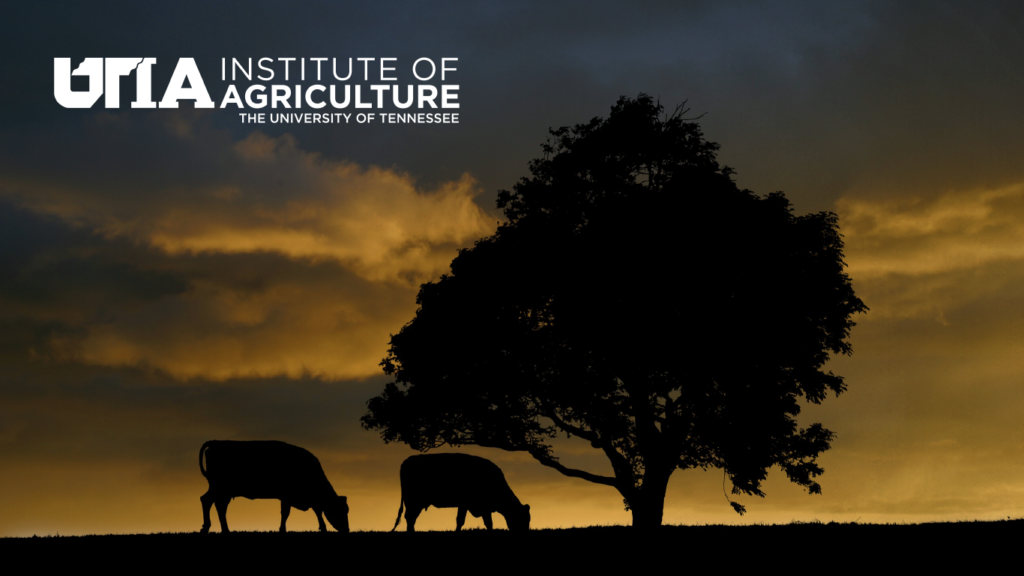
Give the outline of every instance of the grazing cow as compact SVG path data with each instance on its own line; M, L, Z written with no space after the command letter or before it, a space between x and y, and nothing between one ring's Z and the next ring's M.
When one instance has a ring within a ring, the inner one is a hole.
M529 505L523 505L508 485L500 468L487 459L459 453L413 455L404 461L400 470L402 499L393 531L399 526L404 505L408 532L413 532L416 520L420 513L430 506L441 508L458 508L456 532L464 526L467 510L475 517L482 517L487 530L492 529L492 512L498 512L504 517L510 531L524 531L529 529L530 518Z
M214 440L204 443L199 452L200 470L209 483L209 489L201 498L204 520L201 533L207 534L211 525L210 506L216 505L222 533L229 532L226 516L227 506L233 498L241 496L250 499L281 499L281 532L286 532L286 522L292 507L305 511L312 508L317 516L320 531L327 532L322 513L338 532L348 533L349 529L347 498L338 496L325 475L318 459L305 449L278 441L226 441ZM202 465L205 452L206 466Z

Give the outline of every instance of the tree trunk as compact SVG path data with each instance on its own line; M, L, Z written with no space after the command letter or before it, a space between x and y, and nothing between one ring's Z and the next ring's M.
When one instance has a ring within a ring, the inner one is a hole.
M665 499L668 481L672 470L665 472L649 472L645 474L643 483L640 488L632 493L632 497L627 499L633 516L632 526L641 529L654 529L661 526L663 518Z
M632 514L632 527L647 530L660 527L663 519L664 503L664 496L661 499L648 502L642 500L635 503L631 502L630 507Z

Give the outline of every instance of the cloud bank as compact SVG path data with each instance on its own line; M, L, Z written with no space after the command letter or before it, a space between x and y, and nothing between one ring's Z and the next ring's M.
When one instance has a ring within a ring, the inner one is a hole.
M180 114L154 127L155 116L139 121L123 116L100 116L72 138L40 137L29 144L32 163L9 163L0 173L0 194L18 210L78 236L77 244L40 248L21 265L18 283L12 286L10 314L27 322L55 322L45 345L32 353L104 366L148 366L182 378L222 379L241 376L308 375L337 379L376 375L390 335L412 317L417 286L444 273L457 250L494 231L497 222L473 201L479 190L469 174L425 192L408 174L392 169L328 160L302 149L291 135L272 138L256 131L239 141L204 124L203 118ZM111 269L123 272L122 290L99 287L88 296L77 276L109 278ZM32 307L26 300L29 284L52 291L65 286L54 302ZM133 305L133 294L149 289L145 305Z

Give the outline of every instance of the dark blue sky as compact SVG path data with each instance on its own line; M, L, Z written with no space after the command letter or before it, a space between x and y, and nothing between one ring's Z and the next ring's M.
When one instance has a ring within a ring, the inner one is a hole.
M896 187L923 179L954 184L962 178L1006 179L1006 167L1024 132L1014 108L1024 94L1020 8L1011 3L900 2L558 2L406 3L298 2L284 6L268 2L147 4L124 2L88 6L82 3L27 4L9 10L3 25L5 85L1 126L8 142L42 126L73 130L84 113L55 107L52 95L52 57L157 56L155 91L159 94L177 57L196 57L218 103L223 86L219 81L220 57L397 57L402 65L420 57L458 57L462 124L455 128L396 127L367 129L313 126L260 127L269 134L294 133L303 148L334 158L406 169L428 186L470 171L488 192L509 186L525 172L526 161L536 155L548 127L582 122L604 113L619 96L648 92L670 107L686 99L709 138L722 144L722 159L737 169L739 183L760 192L783 188L805 209L825 209L854 182L868 178ZM233 113L218 111L210 121L240 137L250 130ZM947 156L970 159L970 166L948 166Z

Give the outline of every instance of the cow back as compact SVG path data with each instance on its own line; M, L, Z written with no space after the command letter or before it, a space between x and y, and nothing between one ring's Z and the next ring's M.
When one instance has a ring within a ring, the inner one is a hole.
M410 456L402 465L400 475L403 498L407 504L467 508L475 515L496 511L502 511L520 503L508 485L500 468L487 459L465 454L445 453Z
M318 459L305 449L278 441L211 441L206 451L206 473L211 489L232 497L240 496L252 499L266 498L287 500L294 507L304 510L337 495L325 475Z

